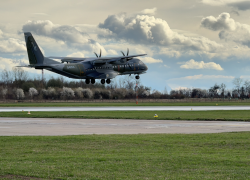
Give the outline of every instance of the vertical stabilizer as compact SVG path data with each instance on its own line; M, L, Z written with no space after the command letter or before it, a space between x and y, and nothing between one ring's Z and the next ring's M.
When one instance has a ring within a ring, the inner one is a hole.
M35 40L30 32L25 32L24 34L26 43L27 51L29 59L29 63L32 65L33 64L43 64L44 58L43 54L42 53Z

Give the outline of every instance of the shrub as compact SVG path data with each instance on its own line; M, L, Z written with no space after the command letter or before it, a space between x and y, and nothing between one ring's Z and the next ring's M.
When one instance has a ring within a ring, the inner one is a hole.
M83 89L82 91L84 98L88 98L89 99L93 97L93 93L88 87L87 89Z
M38 95L38 91L34 88L30 88L29 90L29 94L31 97L32 98L34 97L32 96Z
M16 98L19 99L23 99L25 97L23 89L18 88L17 90L16 88Z
M74 92L71 88L63 87L63 90L61 92L61 96L68 98L70 98L75 97Z

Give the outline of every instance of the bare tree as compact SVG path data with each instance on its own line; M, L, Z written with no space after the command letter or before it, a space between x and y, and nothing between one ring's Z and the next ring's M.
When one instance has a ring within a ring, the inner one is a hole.
M221 94L222 97L225 97L225 92L226 86L223 82L220 86Z
M22 68L18 68L14 67L12 69L12 73L14 84L17 86L15 87L19 87L21 86L23 82L27 81L27 79L28 75L26 71L25 72Z
M2 88L1 90L1 94L3 98L4 100L6 95L7 94L8 90L7 88Z
M250 81L248 80L247 79L244 83L245 88L245 92L248 97L250 93Z
M241 78L234 78L233 81L233 83L235 87L238 92L239 94L240 92L240 88L243 81L243 79Z
M5 69L1 72L1 77L2 81L5 85L6 87L10 86L8 85L11 84L13 79L12 76L11 72Z

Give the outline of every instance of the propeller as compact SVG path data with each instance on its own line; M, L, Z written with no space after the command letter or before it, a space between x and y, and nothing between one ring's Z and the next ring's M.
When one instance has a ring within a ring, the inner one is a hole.
M129 49L127 47L127 57L129 54ZM122 50L121 52L123 55L124 57L125 55L123 51Z
M100 58L101 56L101 54L102 52L100 48L100 55L98 56L96 52L93 53L95 54L97 58Z
M128 61L132 59L133 58L125 58L127 62ZM127 48L127 57L129 54L129 48ZM125 55L123 51L122 50L121 52L123 55L124 57ZM132 68L129 64L128 62L128 64L129 68L132 69Z

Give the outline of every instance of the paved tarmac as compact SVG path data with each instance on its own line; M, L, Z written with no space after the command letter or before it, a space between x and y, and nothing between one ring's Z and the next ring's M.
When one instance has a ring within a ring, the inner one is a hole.
M177 111L190 111L191 109L195 111L199 111L218 110L250 110L250 106L113 106L108 106L106 107L0 107L0 112L15 112L24 110L25 111L153 111L162 110L166 111L170 110Z
M60 135L70 135L93 134L136 134L143 133L141 134L154 133L164 133L168 134L177 133L191 134L196 133L212 133L229 132L250 131L250 122L210 121L189 121L167 120L139 120L117 119L72 119L50 118L0 118L0 136L11 136L32 135L39 136L41 135L45 136Z

